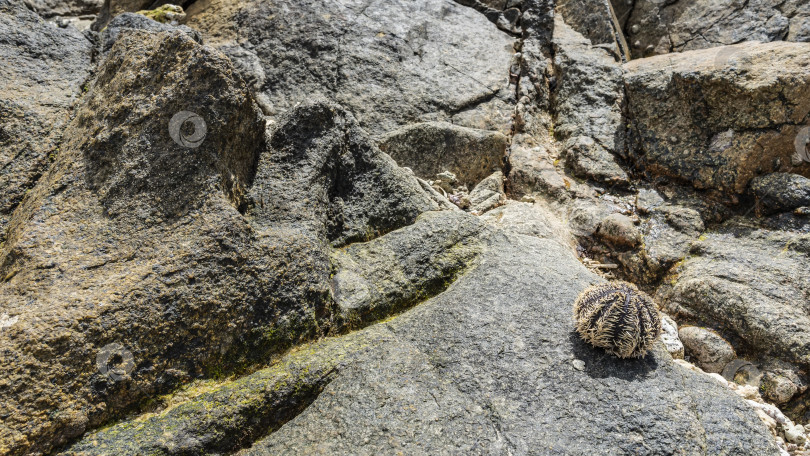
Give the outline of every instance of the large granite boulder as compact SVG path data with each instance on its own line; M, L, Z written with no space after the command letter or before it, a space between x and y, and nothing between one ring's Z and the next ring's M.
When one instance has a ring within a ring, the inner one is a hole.
M71 106L79 95L91 69L92 43L73 28L61 29L49 24L32 12L19 0L0 0L0 77L0 151L0 246L3 242L11 214L58 155L63 131L69 120Z
M64 454L103 454L113 449L120 455L229 452L244 447L240 454L457 454L695 454L777 455L779 450L749 404L713 380L677 365L660 343L644 359L622 360L583 343L573 330L571 306L579 291L600 280L579 263L570 249L553 240L515 234L495 233L486 239L479 264L440 295L394 319L359 332L314 344L283 359L280 363L232 383L201 390L205 392L160 413L127 422L90 434Z
M797 159L796 139L810 120L810 43L746 43L731 47L678 53L631 61L624 66L631 134L631 153L634 159L651 173L670 177L702 189L714 189L731 194L742 194L753 177L778 171L810 176L810 163ZM733 58L727 58L729 52L733 52Z
M137 31L121 35L98 71L73 121L64 129L64 140L55 162L15 212L0 258L0 388L4 405L0 439L0 454L45 453L191 379L239 372L303 340L344 328L343 317L333 304L330 280L332 248L377 236L413 223L422 212L438 208L414 176L376 148L351 115L327 101L303 104L283 118L269 139L252 96L225 56L192 40L185 32L153 33ZM472 255L446 256L429 287L414 279L414 296L427 297L442 290ZM415 302L411 299L396 303L395 311Z
M377 136L414 122L441 120L472 128L510 132L515 87L509 87L509 67L513 52L514 38L499 30L477 11L449 0L400 0L347 3L324 0L283 0L248 3L234 16L237 41L247 50L257 55L263 66L265 81L260 91L268 97L268 116L274 118L316 92L331 97L351 111L365 129Z

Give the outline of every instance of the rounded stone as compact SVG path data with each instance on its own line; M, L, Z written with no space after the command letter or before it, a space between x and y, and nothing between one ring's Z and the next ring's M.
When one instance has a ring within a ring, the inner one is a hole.
M697 365L707 372L712 373L721 373L726 365L737 357L732 346L724 339L714 331L700 327L690 326L688 327L682 327L679 331L679 336L681 341L684 345L686 354L693 358Z
M631 218L622 214L615 213L610 215L603 220L600 225L597 234L603 239L613 244L623 245L633 247L639 244L641 240L641 234Z
M763 376L761 382L760 389L764 397L777 404L782 404L786 403L798 392L799 388L796 384L786 377L782 375L772 372L766 372Z

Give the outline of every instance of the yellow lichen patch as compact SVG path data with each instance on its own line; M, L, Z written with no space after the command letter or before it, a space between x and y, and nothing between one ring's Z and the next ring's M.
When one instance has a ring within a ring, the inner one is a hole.
M167 4L152 10L141 10L136 13L140 14L161 23L179 23L186 19L186 15L182 7L170 4Z

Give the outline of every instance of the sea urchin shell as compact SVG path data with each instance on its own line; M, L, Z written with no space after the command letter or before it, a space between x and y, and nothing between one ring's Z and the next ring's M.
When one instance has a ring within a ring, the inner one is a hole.
M580 294L574 303L574 315L576 322L576 330L585 341L597 347L601 347L621 358L641 357L646 354L660 334L661 330L660 318L654 302L649 296L630 283L617 281L590 286Z

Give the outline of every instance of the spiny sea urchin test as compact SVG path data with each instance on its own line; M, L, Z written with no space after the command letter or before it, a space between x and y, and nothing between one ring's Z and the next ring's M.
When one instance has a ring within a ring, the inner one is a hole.
M661 322L656 306L651 298L631 283L615 281L589 287L580 294L574 303L574 315L576 322L576 330L585 341L595 346L600 347L621 358L641 357L645 355L661 333Z

